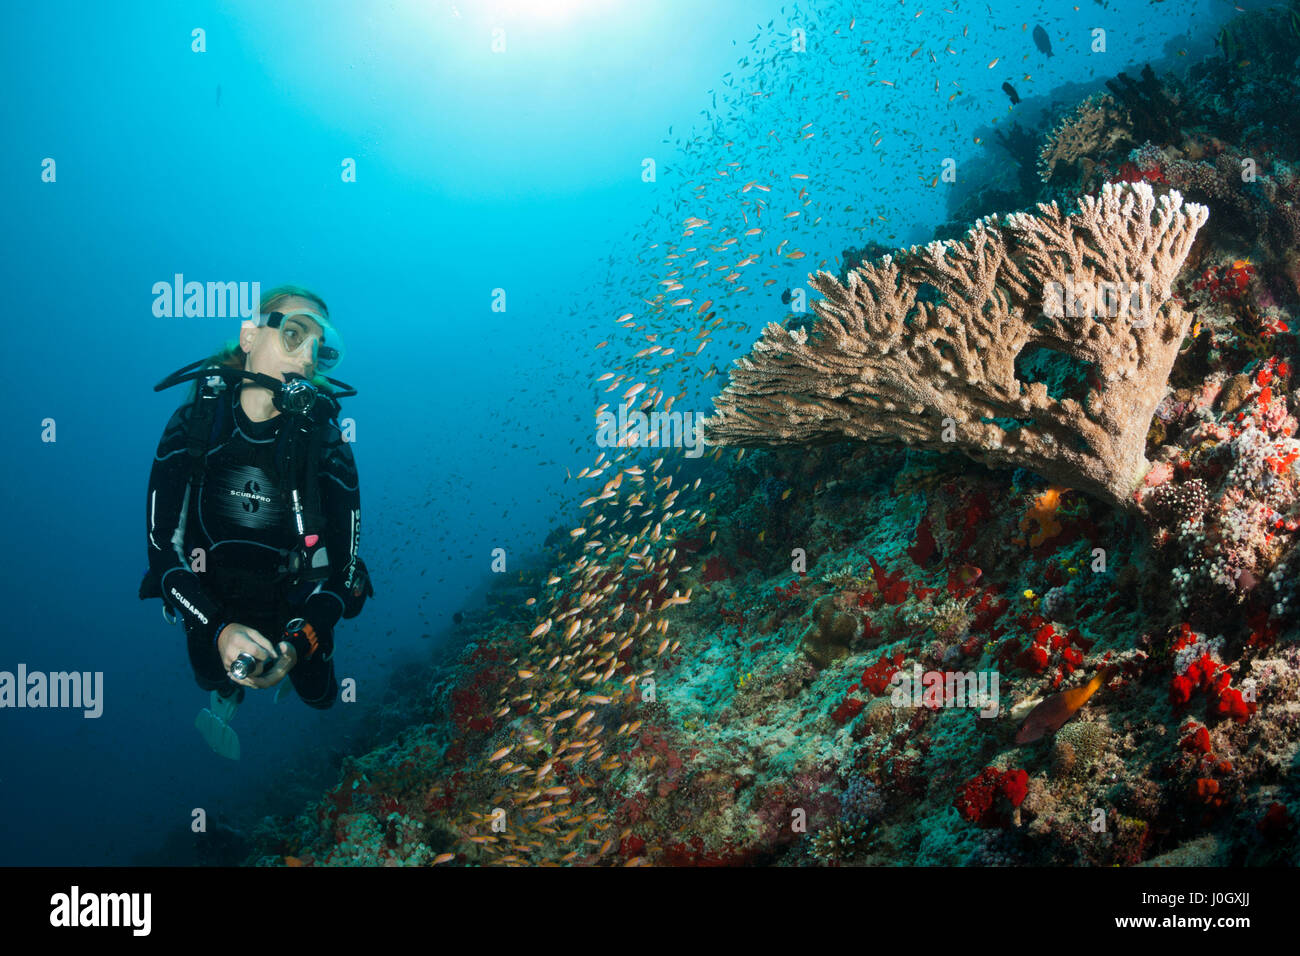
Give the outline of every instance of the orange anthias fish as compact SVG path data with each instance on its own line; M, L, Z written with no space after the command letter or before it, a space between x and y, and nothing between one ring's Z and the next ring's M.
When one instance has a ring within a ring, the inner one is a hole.
M1073 717L1092 696L1114 676L1118 669L1117 665L1112 664L1104 667L1086 684L1050 696L1037 705L1028 715L1016 733L1015 742L1021 744L1032 742L1056 731Z

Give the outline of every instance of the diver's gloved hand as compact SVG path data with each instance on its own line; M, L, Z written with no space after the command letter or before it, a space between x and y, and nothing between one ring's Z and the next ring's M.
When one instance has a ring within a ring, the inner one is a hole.
M283 642L276 649L258 630L236 623L224 626L217 640L218 652L223 665L232 681L247 687L262 688L273 686L281 681L297 661L291 646ZM230 671L240 654L247 654L258 662L256 669L243 678L236 678Z
M333 655L333 637L332 628L326 627L316 628L311 622L299 616L285 625L283 640L291 645L297 653L297 659L305 661L319 654L327 659Z

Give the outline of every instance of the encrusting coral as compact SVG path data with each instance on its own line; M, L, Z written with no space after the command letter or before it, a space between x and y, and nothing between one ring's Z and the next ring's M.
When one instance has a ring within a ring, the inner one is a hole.
M1190 318L1171 296L1171 284L1209 212L1173 191L1157 200L1148 183L1105 184L1099 197L1083 196L1078 212L1064 216L1055 204L1039 204L1037 215L1018 213L979 220L963 241L935 242L852 270L847 288L828 272L818 272L810 282L826 298L813 304L818 318L810 331L770 323L749 355L737 360L728 387L715 399L715 415L704 423L710 444L756 445L799 444L842 439L891 440L932 448L956 447L986 465L1030 468L1057 484L1084 490L1128 509L1149 466L1144 453L1148 429ZM1046 384L1017 378L1016 359L1032 347L1054 350L1094 368L1085 402L1050 396Z

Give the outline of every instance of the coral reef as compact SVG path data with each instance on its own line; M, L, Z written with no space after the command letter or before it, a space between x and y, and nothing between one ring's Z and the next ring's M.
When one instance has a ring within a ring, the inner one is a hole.
M1039 175L1044 183L1061 177L1064 170L1069 170L1077 181L1085 181L1091 176L1100 155L1119 149L1128 149L1134 145L1131 121L1126 111L1108 93L1097 93L1085 99L1048 134L1039 154Z
M820 319L809 334L770 323L748 357L739 359L705 429L713 444L807 443L845 437L863 440L889 438L936 449L952 445L983 463L1028 467L1055 481L1090 491L1126 508L1145 472L1144 439L1190 317L1170 297L1171 284L1207 214L1204 207L1184 203L1175 191L1157 201L1147 183L1104 187L1101 197L1083 197L1078 213L1064 217L1055 205L1039 206L1039 215L1011 214L1000 228L993 219L976 224L963 243L937 243L855 269L846 288L828 273L818 273L812 284L827 297L813 305ZM1030 345L1046 347L1095 366L1095 385L1085 402L1053 399L1044 383L1021 383L1015 372L1016 358ZM1107 315L1075 301L1074 290L1139 289L1147 300L1132 314Z
M413 694L421 720L386 745L344 762L337 785L295 816L255 827L249 861L272 865L663 865L1300 866L1300 605L1294 571L1300 564L1300 390L1294 386L1300 278L1287 208L1300 139L1279 111L1297 99L1295 80L1280 76L1300 52L1284 11L1242 15L1222 43L1252 42L1257 67L1224 60L1191 68L1184 84L1145 85L1080 109L1123 117L1056 136L1055 190L1073 175L1116 181L1068 217L1051 208L978 226L965 240L883 257L870 247L841 279L818 275L826 301L811 329L772 327L736 371L714 424L723 439L773 448L720 450L684 474L658 461L615 459L599 496L633 495L636 511L553 535L558 561L529 571L511 612L469 619L459 657ZM1156 290L1148 326L1043 316L1045 283L1065 275L1150 282ZM1046 703L1055 717L1036 739L1016 740L1020 723ZM1249 156L1272 187L1229 175ZM1166 94L1180 109L1162 131L1152 111ZM1174 186L1213 205L1212 218L1180 202ZM906 450L860 440L889 437L912 443ZM942 442L942 417L954 418L954 441Z

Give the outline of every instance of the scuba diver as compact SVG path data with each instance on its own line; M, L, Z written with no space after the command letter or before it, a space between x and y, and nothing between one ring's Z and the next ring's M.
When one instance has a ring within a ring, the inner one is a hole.
M349 385L323 375L342 360L343 347L323 300L305 289L284 285L263 295L257 320L244 320L239 339L211 358L185 366L155 386L155 392L191 380L191 394L167 423L153 462L147 497L148 567L138 596L162 598L164 619L184 623L190 662L199 687L210 692L209 706L196 717L196 728L215 753L238 760L240 740L229 724L247 688L277 687L276 702L287 693L286 676L305 704L318 709L331 708L339 691L333 668L334 628L340 618L355 618L374 589L358 552L360 525L359 483L353 455L338 426L339 399L357 394Z

